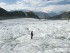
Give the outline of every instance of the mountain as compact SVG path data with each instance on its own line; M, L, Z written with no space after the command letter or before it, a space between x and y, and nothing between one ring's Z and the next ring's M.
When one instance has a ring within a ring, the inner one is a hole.
M56 16L54 15L59 15L61 13L51 12L46 13L51 17Z
M26 17L25 13L21 11L13 11L9 12L9 18L10 16L13 17Z
M49 19L57 19L55 20L60 19L70 19L70 10L69 12L65 12L61 14L48 18Z
M34 12L39 18L40 19L46 19L50 17L48 14L49 13L41 12Z
M20 11L6 11L5 9L1 8L0 9L0 19L7 19L20 18L38 18L38 16L31 11L26 12Z
M8 13L5 9L1 8L0 9L0 17L7 16L8 16Z
M22 11L23 10L19 10L15 11L17 10L13 11L6 11L5 9L1 8L0 9L0 19L9 19L22 17L22 18L26 17L24 18L29 18L33 17L31 18L41 19L45 19L49 18L49 15L47 13L43 12L36 12L27 10L26 12L26 10Z
M25 12L27 15L27 17L31 17L39 19L39 17L31 11L27 12Z
M70 11L68 12L63 12L62 14L62 12L58 14L54 12L49 13L41 12L29 11L6 11L5 9L1 8L0 9L0 20L3 19L8 19L21 18L30 18L43 19L50 19L54 20L61 19L70 19Z

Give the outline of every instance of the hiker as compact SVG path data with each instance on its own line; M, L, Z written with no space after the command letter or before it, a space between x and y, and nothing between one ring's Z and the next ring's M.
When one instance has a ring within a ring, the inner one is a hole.
M31 31L31 39L33 39L33 31Z
M69 23L69 20L68 21Z

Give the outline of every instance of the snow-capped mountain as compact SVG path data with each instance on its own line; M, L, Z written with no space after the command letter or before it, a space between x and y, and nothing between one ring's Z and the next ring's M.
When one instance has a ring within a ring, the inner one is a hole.
M42 19L46 19L50 17L47 13L43 12L34 12L38 17Z

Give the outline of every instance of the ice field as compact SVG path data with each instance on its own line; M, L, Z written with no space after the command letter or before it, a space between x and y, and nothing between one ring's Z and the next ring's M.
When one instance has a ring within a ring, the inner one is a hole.
M30 18L29 20L29 18L25 19L26 18L20 18L22 19L17 19L3 20L0 21L0 53L70 53L70 22L67 21L69 20L39 20ZM31 39L31 33L30 35L31 31L33 31L34 37L33 35L33 39Z

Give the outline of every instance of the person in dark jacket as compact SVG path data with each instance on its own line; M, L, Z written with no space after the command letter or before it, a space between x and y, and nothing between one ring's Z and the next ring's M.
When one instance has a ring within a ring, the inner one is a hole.
M33 39L33 31L31 31L31 39Z

